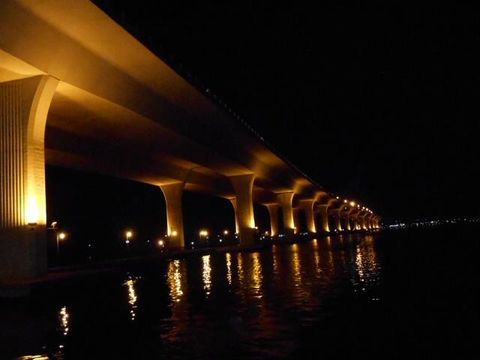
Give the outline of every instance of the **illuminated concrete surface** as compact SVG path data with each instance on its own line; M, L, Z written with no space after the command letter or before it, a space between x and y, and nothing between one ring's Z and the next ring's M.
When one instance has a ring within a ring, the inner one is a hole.
M295 233L293 201L301 203L306 215L308 231L315 233L314 205L330 201L331 195L281 156L270 149L254 131L240 121L226 108L221 106L190 84L94 5L86 0L45 1L23 0L5 0L0 3L0 45L1 169L0 261L2 265L0 281L37 276L46 271L44 235L46 217L45 194L45 162L54 165L129 179L159 186L165 195L167 206L167 230L171 247L183 247L185 243L181 200L183 191L195 191L229 199L234 204L237 228L242 244L251 244L255 227L252 203L267 204L272 219L281 208L285 229L279 229L278 221L271 221L271 234L276 235L282 231L288 235ZM322 231L329 232L326 207L321 213ZM378 226L378 220L371 219L370 228Z

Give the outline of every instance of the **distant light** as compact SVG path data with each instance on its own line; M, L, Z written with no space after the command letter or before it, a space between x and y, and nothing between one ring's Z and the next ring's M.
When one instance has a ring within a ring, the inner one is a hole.
M178 235L177 230L176 232L175 230L171 232L171 236L176 237Z
M223 233L224 235L228 235L229 234L228 230L224 230Z
M60 232L58 235L59 239L62 240L66 239L66 233L64 232Z
M345 203L349 202L345 199L344 202Z
M128 244L131 242L128 240L126 240L125 243Z
M354 201L351 201L350 204L350 206L354 207L356 205Z
M336 196L336 199L339 199L339 196Z
M164 247L165 243L164 240L160 239L159 241L158 239L158 243L159 247Z
M201 230L200 229L199 234L201 237L203 236L207 237L205 236L208 236L208 231L206 230Z

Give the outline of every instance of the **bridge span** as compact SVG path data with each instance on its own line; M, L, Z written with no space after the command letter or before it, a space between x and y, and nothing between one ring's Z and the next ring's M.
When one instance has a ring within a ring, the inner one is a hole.
M201 192L229 199L235 209L236 227L242 245L252 245L255 227L253 204L257 203L267 206L270 216L272 237L282 232L291 236L297 231L298 213L304 212L309 233L371 229L378 227L379 217L363 206L334 196L269 147L259 135L205 90L195 88L91 2L84 0L45 1L25 0L2 0L0 7L0 282L39 276L46 271L45 227L46 223L45 163L129 179L158 186L164 194L167 206L167 230L172 247L182 248L184 244L182 201L183 191ZM284 229L279 229L279 215L283 218Z

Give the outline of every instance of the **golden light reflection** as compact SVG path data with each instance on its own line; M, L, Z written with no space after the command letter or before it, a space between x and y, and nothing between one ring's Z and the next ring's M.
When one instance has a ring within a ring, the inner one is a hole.
M259 253L252 253L251 256L252 256L253 264L251 273L252 287L255 293L255 297L259 298L263 297L262 296L260 289L262 282L263 278L262 276L261 265L259 257Z
M135 284L137 280L135 279L129 278L123 285L127 287L128 295L128 303L130 307L130 317L132 321L134 321L136 316L137 302L137 297L136 293Z
M295 285L298 286L301 282L301 272L300 261L298 251L298 245L293 243L292 248L293 251L292 258L293 272Z
M202 256L202 273L203 287L207 296L210 294L211 290L212 283L211 278L211 270L210 259L210 255L206 255Z
M314 239L312 242L314 258L315 268L316 275L317 274L321 273L320 260L320 255L318 250L319 248L317 239Z
M237 268L239 281L242 286L244 278L243 260L241 252L237 253Z
M351 279L353 285L362 291L366 291L368 287L369 287L376 282L379 276L380 265L378 263L376 253L373 244L373 237L367 235L360 244L356 246L354 256L354 263L356 272L356 276ZM374 299L378 301L378 298Z
M278 250L276 245L273 245L272 248L272 265L274 277L278 275L278 259L277 261L278 254Z
M227 280L230 286L232 283L232 279L231 262L231 257L230 253L226 253L226 257L227 275Z
M182 284L182 276L180 270L180 260L176 260L170 261L167 274L167 280L170 290L170 294L172 301L176 302L180 302L183 295Z
M326 242L328 247L331 247L331 240L332 242L331 236L326 236Z
M69 320L70 314L69 316L68 310L66 306L63 306L60 311L59 314L60 328L64 336L67 336L69 332Z

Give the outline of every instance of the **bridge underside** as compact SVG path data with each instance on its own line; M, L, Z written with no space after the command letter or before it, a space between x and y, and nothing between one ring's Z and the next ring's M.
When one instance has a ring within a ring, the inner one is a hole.
M296 232L293 207L298 204L305 213L309 232L316 232L314 203L328 194L304 174L268 147L258 135L236 118L229 109L217 103L205 93L196 89L90 2L81 0L56 2L44 2L25 0L7 0L0 3L0 137L1 145L0 168L2 176L0 191L0 263L7 264L9 271L0 271L0 282L10 278L24 278L37 276L45 271L44 244L44 231L46 219L45 192L45 163L129 179L159 186L166 197L169 234L178 234L174 244L183 247L183 230L181 210L181 195L184 190L201 192L230 199L235 209L237 228L243 243L251 244L254 229L253 202L268 205L271 216L281 209L285 232ZM328 232L328 221L325 208L322 212L321 228Z

